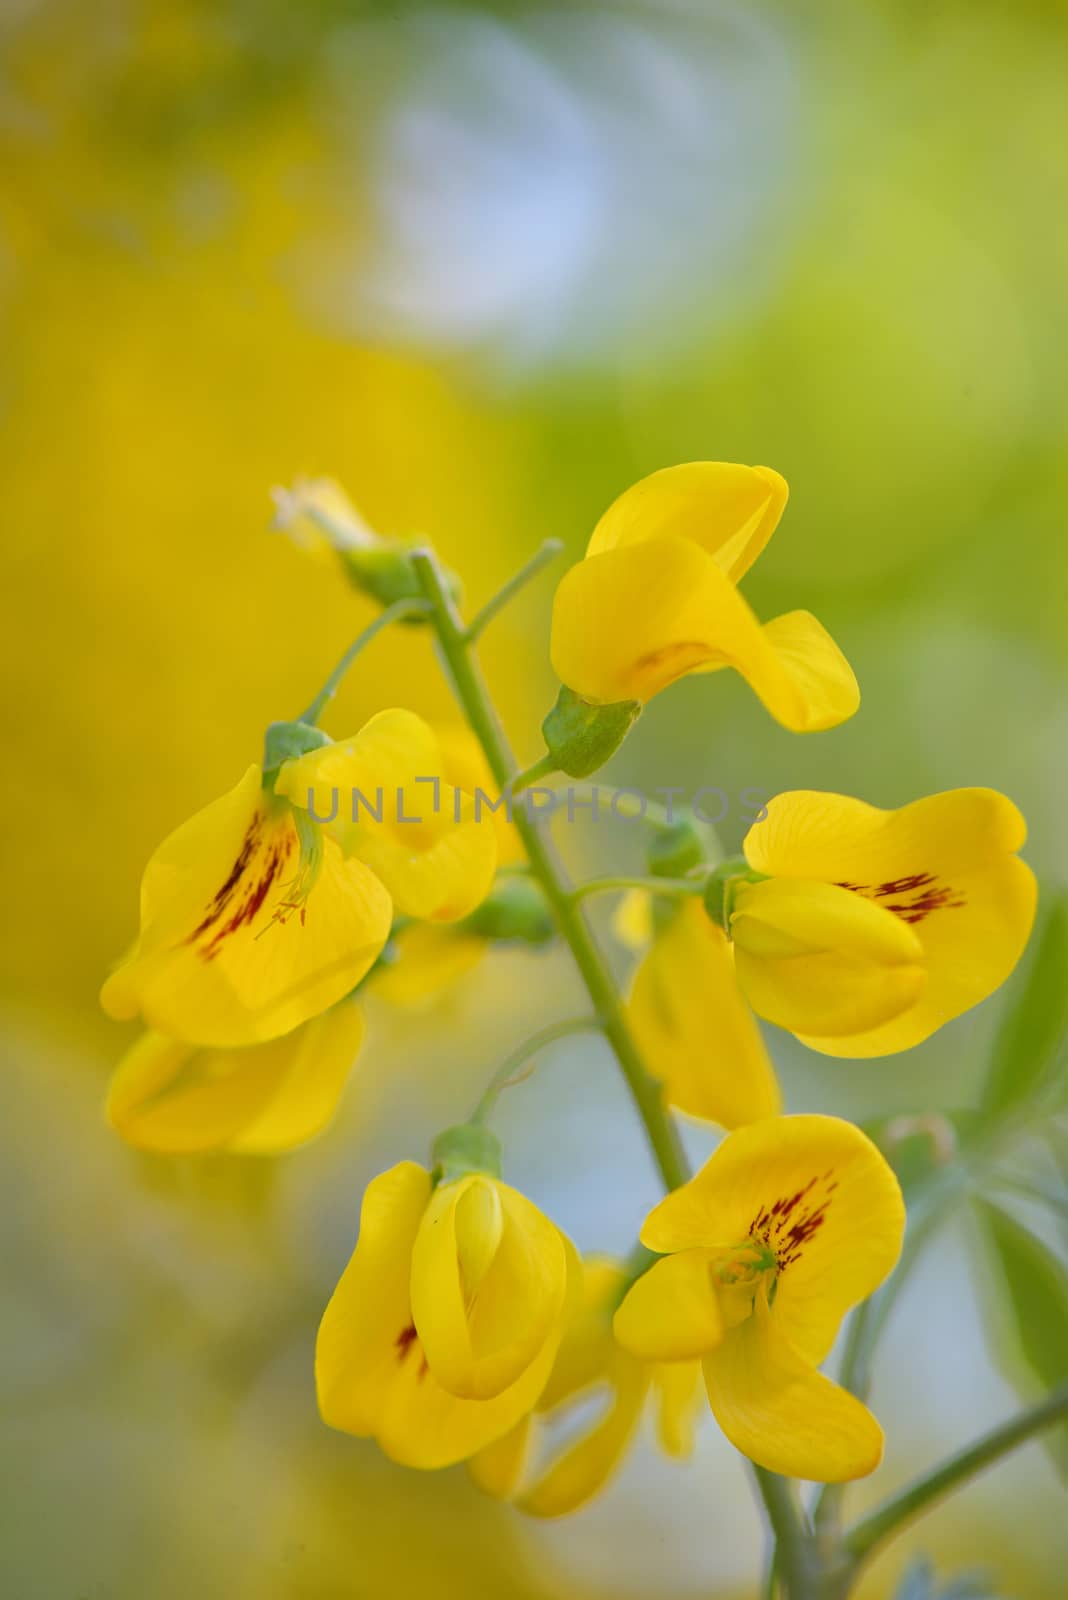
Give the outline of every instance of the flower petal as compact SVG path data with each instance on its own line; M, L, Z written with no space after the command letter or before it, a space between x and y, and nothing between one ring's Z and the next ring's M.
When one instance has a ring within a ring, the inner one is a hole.
M872 1293L891 1272L900 1252L905 1216L899 1184L887 1162L870 1139L851 1123L838 1118L812 1114L771 1118L729 1133L696 1177L659 1203L641 1229L642 1242L653 1250L690 1252L758 1238L775 1251L778 1266L773 1315L794 1345L815 1363L827 1355L845 1311Z
M603 1489L621 1462L638 1426L649 1385L649 1371L642 1363L623 1357L614 1364L608 1410L601 1420L584 1434L571 1448L564 1451L516 1502L526 1514L542 1518L558 1517L576 1510Z
M431 1370L442 1387L462 1398L487 1400L513 1384L535 1358L559 1318L566 1288L567 1262L560 1232L528 1199L506 1185L478 1174L438 1185L419 1230L412 1255L411 1294L414 1321Z
M288 1035L264 1044L234 1050L198 1049L148 1031L132 1046L118 1066L109 1089L107 1119L127 1142L138 1148L173 1154L226 1149L248 1153L268 1153L295 1148L322 1130L333 1116L363 1036L362 1016L355 1005L345 1002Z
M552 665L563 683L591 702L645 701L686 673L733 665L746 679L774 717L795 732L831 727L852 715L860 701L854 676L835 644L814 620L779 619L778 633L765 629L713 558L695 544L676 537L667 537L591 555L567 572L555 595L551 645Z
M709 1251L697 1249L680 1252L657 1262L635 1281L614 1316L613 1327L617 1342L634 1357L651 1362L674 1362L700 1357L721 1341L725 1330L717 1293L711 1278Z
M292 1036L293 1044L285 1070L259 1115L235 1137L230 1148L239 1153L270 1153L291 1149L308 1141L326 1128L333 1119L363 1041L364 1021L361 1009L348 998L307 1023Z
M516 1491L522 1476L529 1452L533 1419L533 1414L527 1414L509 1432L471 1457L468 1463L468 1471L473 1481L485 1493L497 1499L510 1499Z
M432 730L422 719L403 709L377 713L354 738L321 747L283 765L276 783L277 791L321 818L330 820L347 853L371 867L388 889L398 909L410 916L444 921L461 919L475 909L489 891L497 865L497 833L492 812L443 780L443 759Z
M648 1069L665 1084L669 1102L684 1112L731 1128L778 1112L781 1102L777 1081L758 1026L739 989L729 942L697 900L684 902L658 936L638 970L626 1012Z
M984 789L961 789L927 797L895 811L884 811L844 796L804 791L778 796L770 802L767 819L750 830L744 845L751 865L780 877L816 877L847 886L856 898L893 912L917 936L928 981L912 1005L891 1020L831 1031L815 1025L798 1027L805 1042L827 1053L846 1056L876 1056L908 1048L989 995L1008 977L1024 950L1034 917L1036 887L1032 872L1013 854L1025 842L1026 824L1015 806L998 792Z
M763 1295L758 1295L753 1315L734 1330L703 1362L711 1409L728 1439L753 1462L781 1475L823 1482L847 1481L869 1474L881 1463L884 1435L876 1419L860 1401L824 1376L795 1350L781 1330Z
M314 1361L319 1410L326 1424L365 1438L376 1434L389 1388L395 1383L405 1350L397 1342L411 1324L409 1292L411 1249L431 1192L430 1174L414 1162L402 1162L372 1180L363 1196L357 1245L328 1304L319 1327Z
M658 1442L663 1452L674 1459L685 1460L692 1456L695 1442L696 1425L703 1410L705 1398L701 1364L695 1360L656 1364L652 1370L652 1377Z
M732 582L738 582L768 542L784 510L788 495L787 481L772 469L731 463L702 461L678 465L652 473L625 491L604 514L589 541L587 556L667 536L676 536L692 541L710 554Z
M400 931L391 941L390 948L396 958L378 964L371 979L373 993L393 1005L416 1008L432 1002L444 990L450 988L483 960L487 949L487 941L472 934L466 934L451 926L434 923L416 922Z
M912 928L881 906L836 885L791 879L771 879L755 884L743 883L736 889L731 926L738 983L757 1014L796 1033L849 1034L881 1024L912 1006L927 982L922 947Z

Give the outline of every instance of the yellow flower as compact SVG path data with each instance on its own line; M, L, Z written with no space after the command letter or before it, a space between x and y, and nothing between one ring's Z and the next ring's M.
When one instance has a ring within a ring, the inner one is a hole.
M847 1310L871 1294L891 1272L900 1252L906 1214L897 1180L878 1150L855 1126L832 1117L808 1115L771 1118L728 1134L699 1174L656 1206L641 1230L642 1243L666 1256L634 1284L615 1317L616 1338L643 1360L701 1359L711 1409L731 1443L756 1463L784 1475L834 1483L871 1473L882 1458L883 1432L865 1405L819 1372Z
M729 941L697 900L687 900L672 911L638 969L627 1008L628 1020L649 1071L664 1083L667 1101L683 1112L730 1128L777 1113L782 1105L777 1082L757 1024L738 988Z
M471 1173L433 1185L429 1172L413 1162L403 1162L373 1180L364 1195L358 1243L322 1318L316 1348L316 1380L320 1411L326 1424L361 1437L373 1437L390 1458L413 1467L438 1468L466 1459L505 1434L534 1406L551 1372L577 1281L578 1261L565 1237L523 1196L486 1173Z
M1009 799L988 789L963 789L937 794L890 812L835 794L801 791L777 796L743 843L748 864L769 881L735 885L729 915L739 983L758 1014L795 1032L811 1047L838 1056L878 1056L911 1047L990 994L1007 978L1024 950L1034 917L1036 886L1032 871L1015 855L1027 836L1024 820Z
M121 1020L140 1014L152 1030L189 1044L225 1048L261 1043L287 1033L347 995L371 969L389 936L394 905L415 916L461 918L477 905L492 881L497 851L492 824L471 819L471 800L439 782L436 749L428 726L406 711L380 712L355 738L282 764L273 790L264 787L259 766L251 766L238 786L181 826L155 851L142 880L140 935L134 948L104 985L100 1000L109 1014ZM330 799L321 791L329 780L346 786L337 808L351 812L353 785L380 802L380 821L363 817L338 840L334 825L322 826ZM438 784L440 809L426 811Z
M234 789L183 824L158 847L141 881L141 933L133 950L102 987L103 1009L119 1020L141 1014L151 1029L190 1044L227 1048L266 1041L289 1032L351 991L374 963L388 935L392 916L391 896L377 875L356 859L345 859L337 842L315 830L319 859L310 867L293 808L263 787L259 766L252 766Z
M630 488L605 513L590 539L585 559L566 573L555 597L551 649L554 669L565 686L592 703L644 702L683 675L729 666L739 670L776 720L794 731L813 731L838 725L856 712L860 695L851 668L821 624L805 610L788 613L762 626L735 587L772 536L786 503L788 486L772 469L717 462L697 462L658 471Z
M634 1437L648 1399L654 1402L658 1443L666 1455L685 1460L692 1454L695 1424L701 1406L699 1361L648 1362L630 1355L612 1335L612 1315L626 1284L622 1266L599 1257L584 1260L582 1302L568 1325L552 1374L533 1413L522 1419L511 1432L479 1453L468 1465L474 1479L488 1494L513 1500L525 1513L549 1519L578 1509L602 1490L622 1461ZM572 1415L598 1396L604 1404L575 1437L567 1426ZM553 1433L558 1423L568 1436L564 1449L553 1451Z
M317 1135L331 1121L363 1038L363 1019L355 1002L345 1001L282 1038L240 1049L197 1048L149 1031L140 1037L122 1059L113 1076L107 1100L107 1119L126 1142L140 1149L173 1154L224 1150L241 1153L267 1154L292 1149Z

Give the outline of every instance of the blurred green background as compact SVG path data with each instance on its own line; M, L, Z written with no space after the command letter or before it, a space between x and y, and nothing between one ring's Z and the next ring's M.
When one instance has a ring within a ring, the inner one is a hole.
M270 487L302 473L335 475L381 531L430 535L479 603L549 533L576 554L610 498L652 468L697 456L769 463L790 479L791 507L745 590L761 614L811 607L846 649L865 691L861 713L841 730L801 740L777 728L730 674L683 682L651 707L610 772L617 784L842 789L883 805L967 783L1005 789L1030 819L1029 858L1047 885L1068 879L1066 646L1067 14L1059 4L831 0L818 9L759 3L359 4L357 0L6 0L0 13L0 375L5 728L3 987L4 1478L0 1588L13 1600L339 1599L343 1596L752 1597L761 1531L740 1464L709 1422L688 1471L642 1447L598 1505L564 1525L534 1526L480 1497L463 1474L411 1475L317 1422L310 1371L316 1320L353 1242L362 1183L466 1109L496 1057L551 1007L575 1008L563 960L503 954L423 1018L373 1010L370 1040L335 1128L284 1163L142 1159L116 1144L100 1118L104 1083L126 1037L96 1012L96 986L134 927L138 874L157 840L255 759L265 723L303 704L370 611L280 537L267 535ZM936 1247L894 1318L874 1397L889 1434L885 1469L853 1497L863 1507L1015 1404L988 1357L966 1222ZM626 1249L657 1187L610 1064L575 1045L504 1106L511 1174L586 1248ZM914 1530L873 1568L864 1595L890 1595L910 1550L930 1551L941 1570L985 1565L1017 1600L1051 1600L1068 1560L1062 1488L1035 1444ZM790 1106L854 1115L967 1106L977 1096L998 999L904 1058L842 1064L774 1039ZM544 581L495 625L484 654L523 759L538 755L537 723L553 694L545 647L551 583ZM331 713L335 734L391 703L445 717L450 705L425 642L402 630L380 640ZM573 861L608 850L606 832L564 828ZM638 865L635 829L616 829L614 858ZM736 806L720 830L733 848L744 828Z

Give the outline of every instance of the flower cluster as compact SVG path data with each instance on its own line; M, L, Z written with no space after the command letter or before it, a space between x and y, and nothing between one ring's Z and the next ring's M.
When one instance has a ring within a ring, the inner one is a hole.
M780 724L798 733L832 728L858 710L859 689L831 635L805 610L760 624L736 586L770 539L786 505L787 485L774 470L705 461L653 473L613 504L555 595L551 648L561 696L543 724L547 753L527 774L515 772L470 655L494 601L467 627L456 609L457 586L426 551L372 534L332 484L309 484L279 497L282 521L386 610L368 634L390 619L433 628L471 726L436 731L408 710L384 710L352 737L332 741L316 726L327 690L301 718L269 728L263 764L163 841L143 875L139 937L102 990L107 1012L147 1024L114 1073L107 1116L129 1143L160 1152L279 1153L319 1133L332 1118L363 1037L363 992L406 1005L458 979L495 940L567 941L576 957L598 1027L620 1060L670 1190L641 1228L641 1250L628 1264L578 1256L567 1235L501 1177L500 1149L488 1126L501 1074L469 1120L439 1137L429 1168L406 1159L372 1181L363 1197L356 1246L322 1318L315 1358L321 1416L413 1468L465 1463L482 1488L542 1517L574 1510L607 1482L652 1401L664 1451L688 1456L703 1387L722 1432L755 1464L784 1475L835 1482L871 1473L882 1456L882 1430L861 1400L820 1373L846 1313L874 1292L895 1268L906 1222L900 1188L883 1154L857 1126L829 1115L787 1115L758 1018L832 1057L878 1057L911 1047L994 991L1020 958L1034 916L1035 880L1018 855L1026 829L1012 802L988 789L958 789L887 811L841 794L781 793L745 837L742 856L721 861L697 822L650 824L649 879L621 906L616 928L640 954L627 996L618 995L578 904L593 884L572 890L535 829L473 805L480 784L519 791L533 773L584 776L604 763L650 698L684 675L734 667ZM674 1144L670 1107L725 1131L704 1169L688 1179ZM338 811L337 791L391 796L387 806Z

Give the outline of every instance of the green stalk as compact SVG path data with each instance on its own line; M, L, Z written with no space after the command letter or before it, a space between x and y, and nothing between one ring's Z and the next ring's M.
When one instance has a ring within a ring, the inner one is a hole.
M374 638L393 623L419 614L427 609L425 601L413 597L399 600L382 610L353 642L341 658L322 687L309 706L296 720L314 726L325 707L333 697L355 659Z
M789 1600L806 1600L815 1594L810 1581L810 1546L791 1481L754 1464L753 1471L755 1484L768 1516L774 1538L774 1544L769 1573L769 1585L773 1587L777 1579Z
M878 1546L898 1533L907 1522L929 1509L948 1494L1037 1434L1068 1416L1068 1384L1064 1384L1034 1406L992 1429L978 1440L911 1484L853 1526L844 1537L843 1547L852 1562L858 1566L872 1555Z
M602 1027L630 1091L666 1189L677 1189L690 1175L675 1123L665 1111L659 1086L648 1074L625 1020L613 976L572 894L572 887L550 843L522 807L516 807L513 820L533 871L555 915L560 931L570 949ZM429 606L429 617L457 698L481 745L494 780L503 792L517 767L478 665L469 635L446 588L433 553L425 548L411 552L412 565Z
M574 902L600 893L638 889L652 894L676 898L692 897L703 892L706 880L702 877L676 879L649 875L645 876L612 876L588 881L577 886L571 892Z
M533 1070L533 1064L518 1078L514 1075L542 1049L560 1040L584 1032L601 1031L600 1019L591 1015L563 1020L548 1025L529 1037L510 1054L501 1064L468 1120L476 1123L485 1121L491 1113L500 1093L511 1084L521 1081Z

